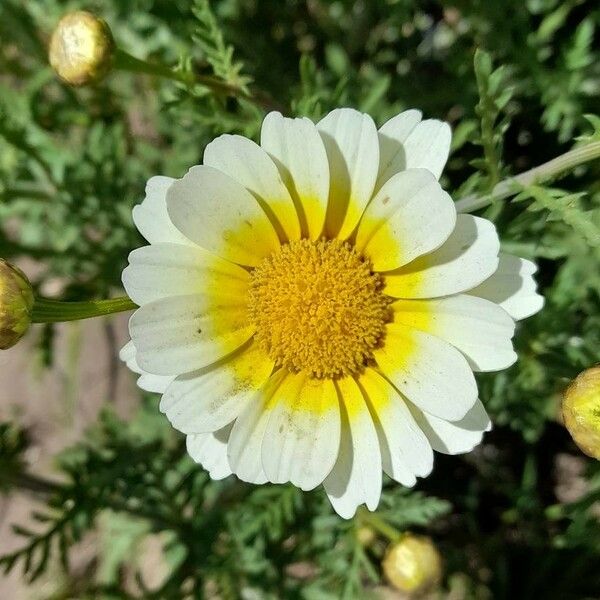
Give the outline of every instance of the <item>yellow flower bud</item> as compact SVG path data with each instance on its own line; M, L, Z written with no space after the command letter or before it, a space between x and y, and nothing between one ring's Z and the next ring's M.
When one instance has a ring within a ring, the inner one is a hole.
M29 281L22 271L4 260L0 258L0 349L6 349L15 345L28 329L31 322L31 312L34 301L34 295Z
M575 442L584 453L600 461L600 365L582 372L571 384L566 391L563 399L562 410L565 425Z
M441 557L433 541L428 537L407 533L402 536L400 540L390 545L387 551L382 565L384 573L391 584L401 592L415 596L431 591L439 585L442 575L442 562Z
M111 68L115 49L115 45L110 29L105 22L89 12L83 11L75 11L64 16L57 25L51 37L49 49L49 62L60 78L67 83L74 86L81 86L96 82L103 78Z
M372 545L376 538L376 534L374 530L370 527L366 525L358 527L357 534L357 538L359 543L364 547L368 547Z

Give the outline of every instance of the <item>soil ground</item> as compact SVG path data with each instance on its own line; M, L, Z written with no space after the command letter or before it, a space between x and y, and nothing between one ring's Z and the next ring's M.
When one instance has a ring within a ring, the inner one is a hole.
M57 452L82 438L88 426L96 420L99 411L106 402L113 402L118 413L124 416L131 414L138 400L134 377L118 359L118 351L125 342L127 333L127 315L121 315L108 319L99 319L78 323L67 323L59 325L56 330L54 364L51 369L42 369L35 357L35 338L40 329L34 327L25 339L11 350L0 352L0 420L13 419L28 429L32 443L27 455L31 473L50 479L57 476L51 459ZM8 496L0 496L0 555L22 545L22 539L12 532L11 523L30 524L30 512L36 507L36 500L30 493L15 493ZM29 600L49 597L56 588L56 581L48 580L33 587L25 586L18 566L9 576L0 575L0 598L8 600ZM79 560L92 557L94 540L88 540L78 555Z

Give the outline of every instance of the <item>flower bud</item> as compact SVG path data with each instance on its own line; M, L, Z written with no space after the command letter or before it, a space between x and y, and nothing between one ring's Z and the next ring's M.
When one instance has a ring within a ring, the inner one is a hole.
M22 271L4 260L0 258L0 349L6 349L15 345L28 329L31 322L31 312L34 302L34 295L29 281Z
M439 585L442 575L442 562L441 557L433 541L428 537L407 533L402 536L399 541L395 542L389 546L382 564L384 573L391 584L400 591L412 596L416 596L433 590Z
M576 444L587 455L600 460L600 365L582 372L571 384L566 391L562 403L562 411L565 425Z
M376 539L376 534L374 530L369 526L363 525L358 528L357 533L357 538L359 543L364 547L370 547Z
M49 61L52 67L61 79L72 86L81 86L99 81L107 74L112 65L115 48L113 37L107 23L87 11L76 11L67 14L60 20L51 37L49 49Z

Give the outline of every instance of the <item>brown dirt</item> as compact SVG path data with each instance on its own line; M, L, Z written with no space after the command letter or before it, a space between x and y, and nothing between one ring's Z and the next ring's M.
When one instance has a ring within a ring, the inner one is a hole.
M58 326L55 341L55 363L51 369L42 369L34 347L40 329L34 326L26 338L11 350L0 352L0 420L12 419L28 429L32 443L26 457L32 473L47 478L57 477L52 458L57 452L82 438L87 427L95 421L101 406L110 401L121 416L129 416L137 404L138 395L133 377L117 358L118 351L127 339L127 315L120 315L111 319L99 319L78 323L62 324ZM18 492L6 497L0 496L0 555L15 549L22 545L22 538L12 533L11 524L31 525L30 512L40 504L31 494ZM0 575L0 598L19 600L46 598L56 589L57 579L52 577L34 586L25 585L18 566L9 576ZM82 567L94 556L94 539L83 541L81 551L77 552L78 563Z

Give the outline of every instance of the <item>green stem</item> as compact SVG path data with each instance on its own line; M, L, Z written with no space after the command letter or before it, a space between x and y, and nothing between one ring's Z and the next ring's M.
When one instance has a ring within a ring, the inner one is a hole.
M19 199L49 201L52 197L47 191L39 189L35 187L25 187L27 186L19 187L17 186L13 188L8 188L0 193L0 201L9 201Z
M187 85L192 85L195 81L184 73L176 71L165 65L159 63L149 62L135 57L120 49L116 49L114 64L115 68L135 73L142 73L162 77L183 83Z
M553 179L584 163L600 158L600 141L595 141L583 145L545 163L513 177L507 178L496 185L490 194L481 196L474 194L457 201L456 208L459 213L468 213L486 207L496 200L504 199L518 191L521 187L543 183Z
M394 527L388 523L376 513L372 513L363 507L359 507L357 514L358 518L363 524L368 525L393 542L399 540L402 535L402 533Z
M15 475L9 478L11 484L16 488L39 495L48 496L60 490L60 484L51 480L44 478L26 472Z
M165 78L182 83L189 87L195 84L199 84L208 88L217 94L225 96L235 96L249 101L267 110L281 110L280 106L276 105L272 100L260 92L249 93L244 89L230 84L213 76L198 74L188 74L174 70L166 65L137 58L122 50L117 48L114 64L115 68L130 72L147 74Z
M43 298L36 298L32 312L32 322L37 323L49 323L78 320L111 314L135 309L138 306L127 297L121 297L112 299L84 301L80 302L65 302Z

